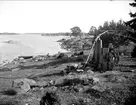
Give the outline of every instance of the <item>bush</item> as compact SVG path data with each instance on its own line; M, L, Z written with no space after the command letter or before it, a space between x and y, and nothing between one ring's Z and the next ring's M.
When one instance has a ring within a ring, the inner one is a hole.
M135 46L132 53L131 54L132 57L136 57L136 46Z
M40 105L61 105L59 101L58 97L55 92L46 92L46 94L42 97L40 101Z
M1 92L3 95L7 95L12 96L17 94L17 92L13 89L8 89L6 90L5 90Z

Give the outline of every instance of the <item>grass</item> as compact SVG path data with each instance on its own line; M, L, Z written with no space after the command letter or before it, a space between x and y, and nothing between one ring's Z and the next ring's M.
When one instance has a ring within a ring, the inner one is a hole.
M133 105L132 102L135 102L136 96L136 76L135 72L123 72L124 68L121 65L120 69L122 69L122 72L119 72L119 75L115 73L115 74L110 71L109 70L109 76L106 75L106 71L105 73L100 73L94 72L94 77L96 73L97 74L97 78L100 78L100 83L102 79L107 81L102 81L102 85L100 85L100 90L99 88L96 90L91 87L95 85L94 84L90 85L90 81L86 82L86 79L77 79L76 77L70 80L64 77L68 77L61 74L61 71L69 64L65 62L70 62L79 61L76 59L75 61L74 59L67 61L67 58L62 59L57 59L53 61L51 61L47 63L45 62L47 64L50 64L50 67L47 66L47 68L43 65L38 66L33 64L33 66L31 65L28 69L24 70L25 68L29 67L29 63L26 67L25 64L22 68L23 70L21 70L13 72L4 72L0 74L2 76L4 73L4 77L8 77L11 73L11 77L17 78L18 77L25 77L24 73L25 74L27 74L26 77L31 74L33 74L33 75L29 77L37 77L39 82L42 81L55 80L56 85L48 87L44 87L42 91L41 88L34 88L34 90L31 90L23 95L21 94L17 95L15 90L11 88L9 90L10 83L12 82L11 79L1 78L0 79L0 86L4 88L0 88L0 89L4 89L0 92L0 105L24 105L26 104L22 102L30 101L31 105L39 105L41 100L44 103L40 105L45 105L50 100L53 102L48 105L55 105L56 102L57 104L58 105ZM110 74L112 74L114 79L114 75L115 76L120 79L123 77L125 78L123 82L118 82L116 81L112 82L112 77ZM31 68L31 67L36 67L38 68L43 67L43 69L35 69ZM127 61L126 59L126 64L131 64L131 60ZM102 87L104 91L100 91ZM109 88L104 88L106 87L111 87ZM123 63L122 61L119 63ZM126 69L130 69L132 68L128 68ZM78 75L80 74L75 74ZM35 100L38 99L40 100Z
M0 105L21 105L18 101L8 100L0 100Z

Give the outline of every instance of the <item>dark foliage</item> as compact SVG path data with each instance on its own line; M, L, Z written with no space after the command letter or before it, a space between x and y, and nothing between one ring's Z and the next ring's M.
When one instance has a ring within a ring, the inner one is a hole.
M75 36L76 36L80 35L82 31L81 30L78 26L76 26L70 29L72 31L72 35Z
M16 95L18 93L13 89L7 89L9 90L5 90L1 92L3 95L7 95L12 96Z
M135 105L136 101L136 96L134 97L132 97L128 98L124 104L125 105Z
M112 44L116 47L119 47L119 45L123 45L125 41L127 38L125 36L127 35L127 31L125 30L129 30L129 27L125 25L123 21L121 20L120 20L117 22L116 22L112 20L113 21L108 22L107 20L103 25L104 26L99 26L99 27L96 32L97 34L97 35L103 32L108 30L109 32L105 34L102 36L101 35L102 42L103 40L103 45L104 47L108 47L109 42L110 43L114 43Z
M136 101L136 86L132 86L134 87L130 87L129 89L131 92L131 96L127 98L124 104L125 105L135 105Z
M92 89L89 89L84 92L87 93L96 98L99 99L102 93L96 90Z
M61 105L59 101L58 96L54 93L56 92L46 92L46 94L42 97L40 101L40 105Z
M136 46L135 46L131 55L132 57L136 57Z
M132 31L128 31L129 35L130 37L131 35L131 40L133 40L136 44L136 12L134 13L130 12L129 15L130 13L130 17L134 18L124 23L128 26L131 27ZM132 57L136 57L136 47L135 47L132 53ZM135 7L136 7L136 0L134 0L134 2L129 4L130 6Z

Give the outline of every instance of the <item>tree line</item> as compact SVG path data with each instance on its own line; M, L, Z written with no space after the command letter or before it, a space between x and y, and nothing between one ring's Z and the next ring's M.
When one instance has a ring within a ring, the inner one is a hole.
M114 20L108 21L110 22L106 21L105 21L103 25L100 25L97 29L95 26L91 26L89 32L88 31L87 35L93 35L94 37L94 38L101 33L108 30L111 31L105 35L101 36L101 38L103 41L103 46L106 47L107 47L109 43L114 43L112 44L116 47L119 47L121 45L125 45L125 44L127 45L129 41L134 41L132 42L136 43L136 12L134 13L130 12L129 14L132 19L131 20L126 22L122 20L120 20L116 22ZM70 34L74 36L79 36L83 35L83 33L81 29L79 28L81 27L76 26L70 29L72 33ZM132 53L132 57L136 57L136 46L135 46ZM133 3L128 4L133 7L136 7L136 0L134 0Z
M122 44L124 44L124 42L126 38L125 36L127 36L127 30L130 30L130 27L125 25L125 21L124 23L123 20L118 20L120 21L116 22L113 20L109 22L107 21L105 21L103 25L100 25L97 29L95 26L91 26L90 29L87 34L90 35L94 36L94 38L101 33L108 30L111 31L111 32L102 36L101 37L102 41L103 39L103 46L106 47L107 47L109 43L113 43L115 47L117 47ZM76 27L71 28L72 35L75 36L79 36L83 35L81 30L80 27L76 26Z

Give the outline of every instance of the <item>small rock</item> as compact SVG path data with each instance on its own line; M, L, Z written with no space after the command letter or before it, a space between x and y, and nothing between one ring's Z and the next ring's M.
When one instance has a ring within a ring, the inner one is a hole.
M78 91L82 93L83 92L83 88L79 88Z
M127 80L126 79L126 78L122 76L123 77L119 76L121 77L116 77L116 82L121 83Z
M54 85L55 83L55 81L54 80L50 80L49 83L49 85Z
M17 71L19 70L19 68L15 68L11 70L14 71L12 72Z
M77 68L78 66L78 64L74 64L74 67Z
M88 70L87 73L91 74L95 73L91 70Z
M115 103L111 104L114 105L118 105Z
M43 90L45 88L41 87L40 90Z
M96 85L91 88L100 92L104 92L105 90L105 89L97 85Z
M68 78L69 76L70 78L76 75L76 73L71 72L68 74Z
M31 87L43 87L48 86L49 83L46 81L40 81L42 82L38 82L34 84L31 84Z
M93 77L93 83L98 83L100 81L99 78Z
M27 82L29 85L37 83L34 81L35 80L25 78L23 80Z
M81 69L78 69L75 71L79 72L83 72L85 70Z
M98 83L100 84L95 85L92 87L91 88L100 92L103 92L108 89L108 90L111 89L111 86L108 86L103 83Z

